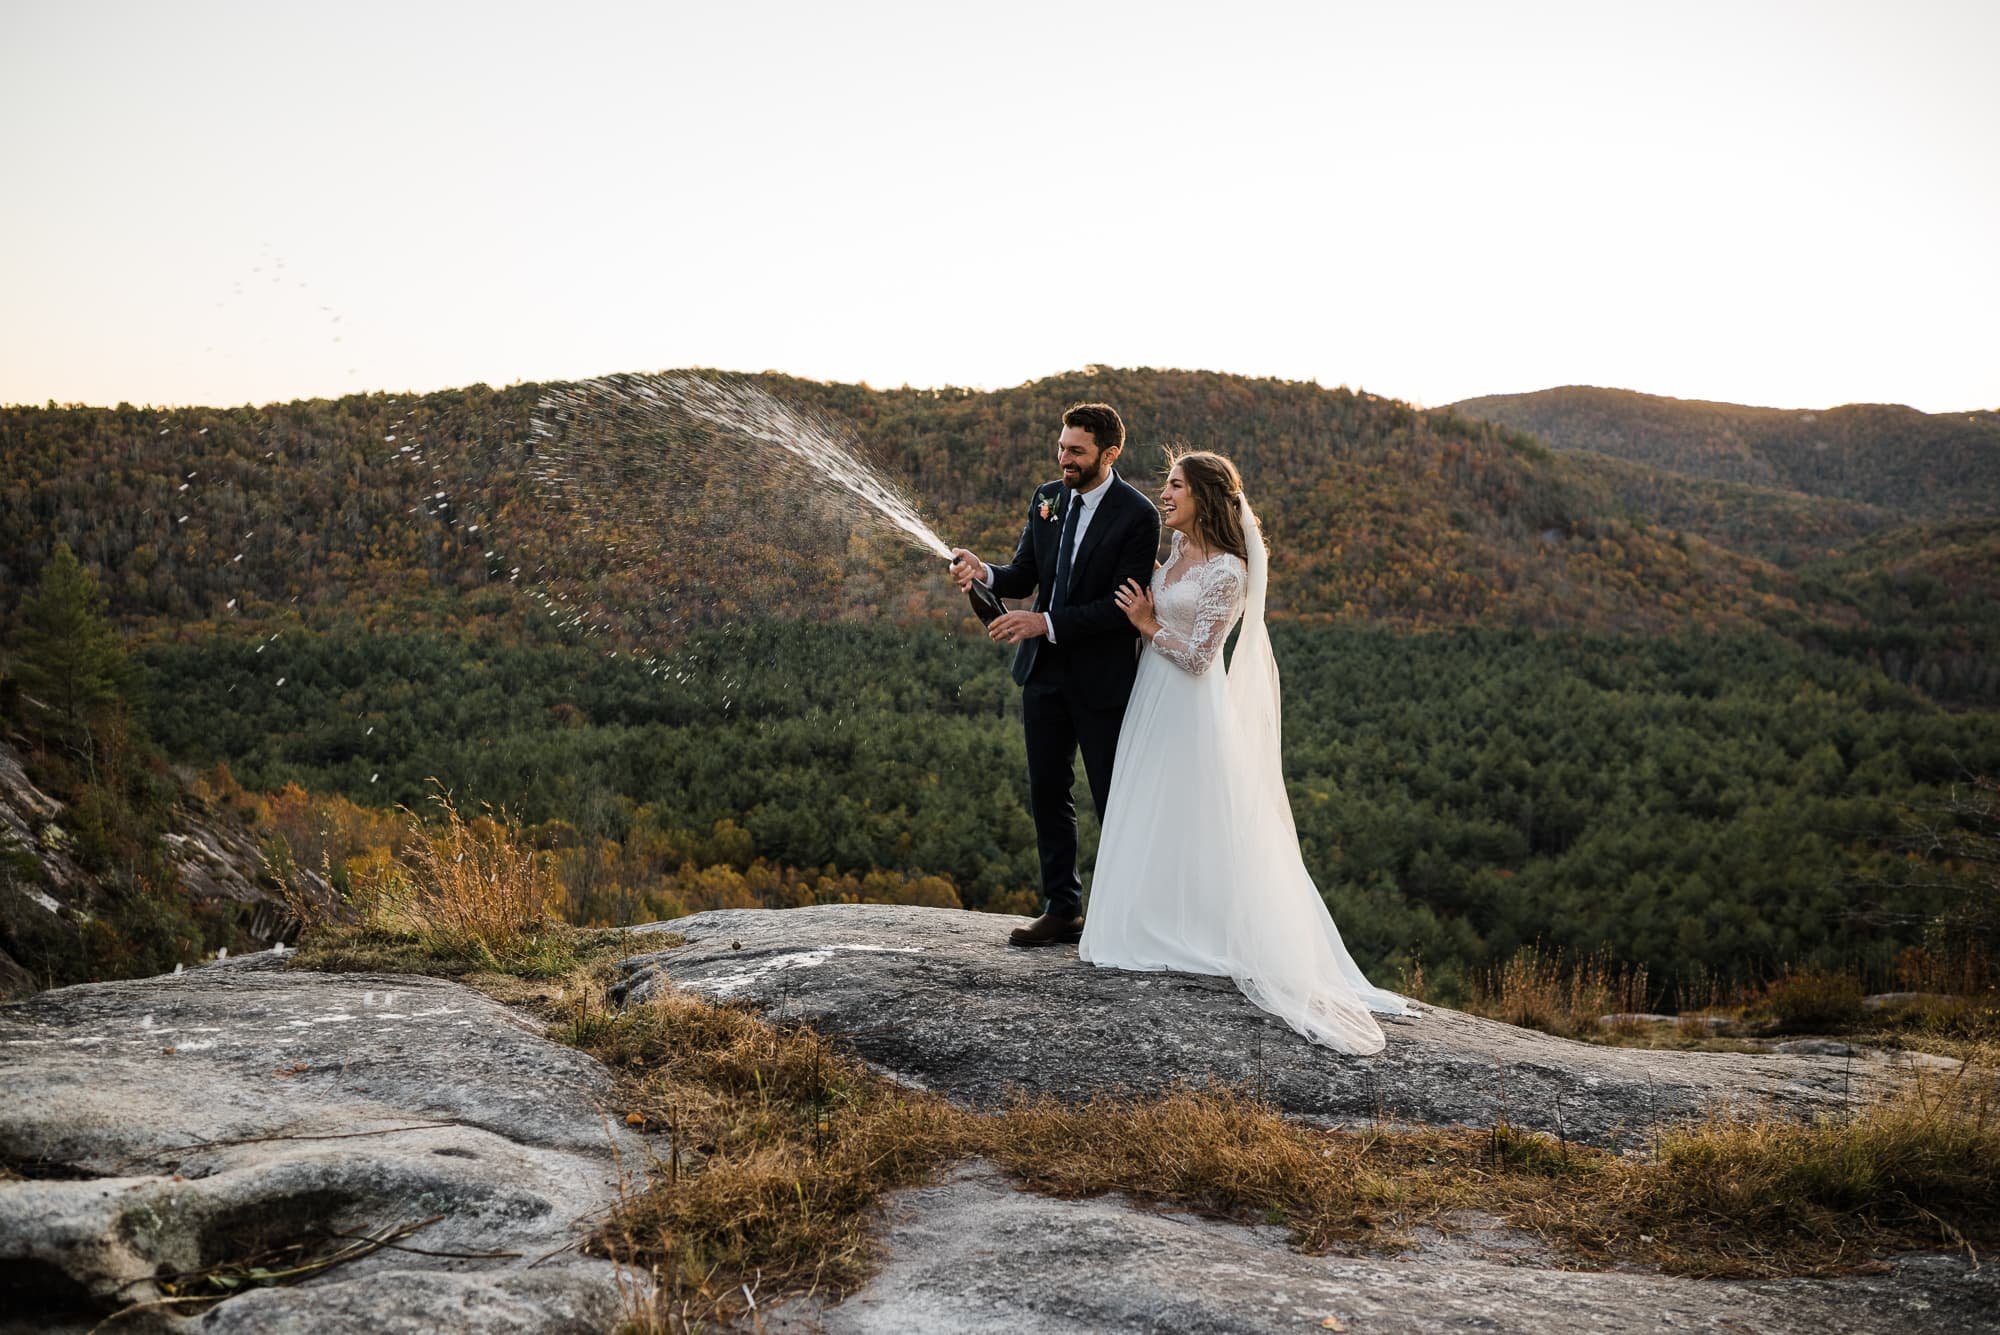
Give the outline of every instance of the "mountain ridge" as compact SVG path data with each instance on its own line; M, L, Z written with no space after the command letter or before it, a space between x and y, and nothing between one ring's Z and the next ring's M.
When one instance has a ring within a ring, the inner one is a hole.
M799 497L694 459L672 476L647 477L660 508L687 516L673 531L562 533L528 477L536 455L529 428L545 386L477 387L414 398L374 395L237 409L0 409L0 577L17 589L60 537L97 571L126 624L157 629L341 609L364 619L519 617L532 607L513 585L522 574L559 598L604 600L625 584L695 620L724 621L747 607L783 607L803 614L930 616L950 601L941 574L927 571L915 592L900 555L855 558L843 536L813 538ZM1521 432L1347 388L1207 373L1094 367L1001 391L886 390L765 375L743 380L852 425L864 451L957 541L995 551L1011 547L1063 407L1086 397L1117 403L1133 430L1123 469L1143 483L1177 441L1235 456L1274 540L1273 609L1285 615L1362 618L1412 626L1471 623L1657 630L1690 622L1751 623L1787 606L1781 574L1759 550L1729 550L1695 524L1673 530L1648 512L1644 486L1608 484L1602 466L1551 450ZM732 521L728 506L756 502L764 514L797 512L792 534ZM1829 513L1800 520L1797 546L1824 529L1844 539L1867 522ZM632 605L619 614L624 633L641 639L664 634L659 610ZM681 528L700 531L701 550L662 551Z
M1916 517L1947 517L2000 512L2000 413L1986 410L1931 414L1903 405L1856 403L1824 409L1785 409L1676 398L1623 389L1572 384L1528 393L1479 396L1448 405L1454 411L1531 433L1557 449L1605 454L1692 476L1785 489L1885 507Z

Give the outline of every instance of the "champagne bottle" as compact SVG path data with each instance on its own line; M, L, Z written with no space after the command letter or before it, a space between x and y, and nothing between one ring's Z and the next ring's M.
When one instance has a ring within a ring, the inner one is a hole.
M1007 610L1000 600L989 587L975 580L968 588L967 593L971 606L983 625L988 625Z

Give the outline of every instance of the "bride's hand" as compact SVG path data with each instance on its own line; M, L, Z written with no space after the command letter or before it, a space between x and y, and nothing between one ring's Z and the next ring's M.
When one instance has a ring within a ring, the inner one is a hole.
M1114 595L1114 601L1142 637L1149 638L1159 627L1150 590L1134 580L1128 580Z

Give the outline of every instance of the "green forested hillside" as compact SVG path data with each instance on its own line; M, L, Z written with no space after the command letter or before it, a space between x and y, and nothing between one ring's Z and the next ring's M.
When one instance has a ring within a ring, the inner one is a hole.
M1848 549L1800 569L1801 597L1824 614L1807 621L1774 620L1805 645L1864 661L1948 704L2000 704L2000 518L1915 524L1882 531Z
M1448 981L1535 939L1581 952L1604 946L1670 980L1695 967L1743 979L1789 964L1863 965L1884 979L1896 950L1919 939L1939 895L1896 888L1910 868L1898 838L1907 816L1971 773L2000 770L2000 714L1950 715L1878 673L1804 651L1771 634L1612 638L1466 630L1427 635L1294 624L1274 636L1286 688L1286 769L1308 862L1363 962L1390 970L1421 955L1433 978ZM690 645L686 681L663 681L636 659L565 647L530 649L436 635L282 637L264 649L220 639L149 649L150 727L189 763L224 762L253 789L296 783L370 805L421 805L433 780L602 850L597 913L638 917L708 906L679 868L723 821L742 833L723 861L947 878L967 906L1024 910L1034 903L1035 864L1014 691L998 647L933 630L781 623L749 625ZM626 855L642 845L664 850L649 862Z
M1928 415L1900 405L1854 404L1821 410L1789 410L1687 400L1589 386L1568 386L1531 393L1470 398L1452 406L1461 413L1529 432L1560 450L1592 451L1691 476L1775 488L1872 505L1918 518L2000 513L2000 414L1985 411Z
M1724 549L1770 562L1786 570L1840 553L1868 534L1907 522L1895 512L1874 505L1765 486L1686 475L1604 454L1578 452L1570 456L1602 494L1602 510L1698 536Z

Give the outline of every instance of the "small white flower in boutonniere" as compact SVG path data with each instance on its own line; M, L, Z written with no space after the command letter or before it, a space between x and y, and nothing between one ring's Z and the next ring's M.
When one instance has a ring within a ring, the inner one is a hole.
M1058 521L1062 516L1063 509L1061 493L1056 493L1041 498L1038 504L1039 513L1045 521Z

